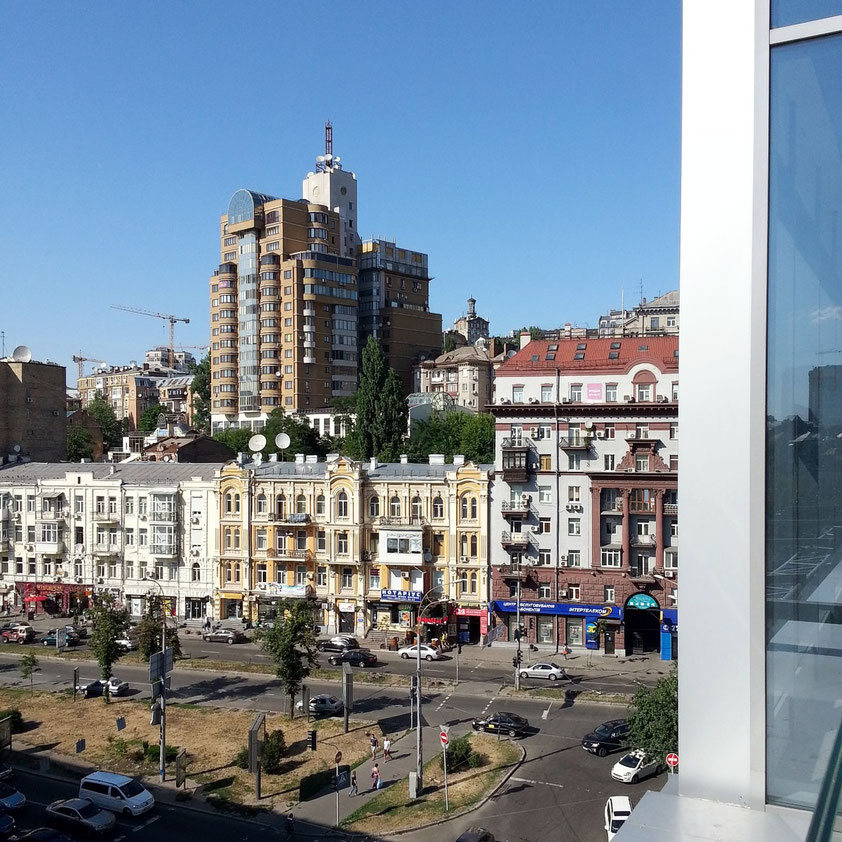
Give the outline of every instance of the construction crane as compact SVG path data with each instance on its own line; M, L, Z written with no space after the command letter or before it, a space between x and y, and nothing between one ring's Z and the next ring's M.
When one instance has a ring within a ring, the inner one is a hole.
M94 358L90 358L83 356L83 353L80 349L78 355L72 355L72 361L78 364L78 379L82 379L83 375L83 363L88 361L92 362L105 364L104 360Z
M178 317L171 314L165 314L157 312L149 311L143 309L118 305L111 305L112 308L128 312L145 315L161 319L169 322L169 368L173 368L174 358L174 324L177 322L189 323L191 319Z

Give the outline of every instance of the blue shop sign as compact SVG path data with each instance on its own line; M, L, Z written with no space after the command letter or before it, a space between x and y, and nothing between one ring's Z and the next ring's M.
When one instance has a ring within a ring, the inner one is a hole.
M561 615L570 616L582 616L599 619L614 619L621 620L623 615L621 606L613 606L527 601L521 600L520 605L521 614ZM517 613L517 600L494 600L494 606L496 610L505 613Z
M662 631L667 632L675 631L677 628L677 609L662 609Z
M650 595L643 593L636 593L627 601L626 606L628 608L643 609L658 609L659 607L657 601Z
M414 591L397 590L389 589L381 589L381 601L388 601L410 603L420 603L423 595L422 592Z

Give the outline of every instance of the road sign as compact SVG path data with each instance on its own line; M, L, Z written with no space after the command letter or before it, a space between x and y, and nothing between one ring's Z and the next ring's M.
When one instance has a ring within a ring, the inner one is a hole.
M335 764L338 765L341 761L343 756L341 751L337 751L335 755Z
M440 736L441 744L445 747L448 743L448 735L446 731L441 731Z
M154 683L164 675L165 657L164 653L156 652L151 654L149 662L149 682Z
M671 768L675 768L679 762L679 758L676 752L671 752L665 758L666 762Z
M125 717L117 717L116 720L116 728L118 732L124 730L126 727L126 722Z
M84 751L86 747L86 742L84 738L77 741L75 747L76 753L80 753Z
M61 627L62 628L57 629L56 636L56 648L61 649L67 645L67 633L65 628Z

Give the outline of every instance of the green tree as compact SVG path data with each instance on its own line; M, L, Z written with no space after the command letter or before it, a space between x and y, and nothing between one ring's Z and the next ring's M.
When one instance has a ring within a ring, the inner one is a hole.
M161 651L161 639L163 620L162 613L164 605L160 596L154 595L147 595L147 609L138 626L138 641L139 651L144 660L148 661L151 655L155 652ZM180 657L182 653L177 630L168 625L166 633L167 646L173 648L175 657Z
M454 338L450 332L445 332L443 335L443 353L448 353L454 350L456 346Z
M493 415L485 414L476 415L458 412L434 412L428 421L414 424L408 448L408 452L412 461L426 462L431 453L442 453L449 462L457 454L464 455L466 460L479 464L489 464L494 462L494 440L495 432Z
M213 438L227 445L236 453L248 451L248 441L254 433L248 429L234 428L230 428L213 434Z
M285 451L285 458L289 458L289 454L302 453L306 455L320 455L322 451L318 434L302 416L296 415L286 415L282 408L275 408L268 417L263 432L267 440L267 446L263 452L267 454L278 452L278 448L275 442L276 436L281 433L286 433L290 439L290 445Z
M670 674L660 679L653 688L640 686L628 707L629 732L626 743L629 748L640 749L664 762L667 754L678 750L678 681L677 670L674 665Z
M158 418L161 413L167 411L166 408L159 404L155 404L150 406L141 414L138 425L138 429L143 432L152 432L158 428Z
M206 434L210 434L210 387L211 383L210 360L210 351L200 362L191 366L191 372L193 376L193 380L189 388L192 396L192 402L193 416L192 421L194 429Z
M272 626L260 633L259 639L263 647L272 658L276 667L276 673L290 699L290 717L294 716L294 702L304 682L317 662L316 639L312 607L305 601L283 601Z
M32 653L26 653L21 659L19 663L21 675L24 680L30 680L31 693L34 693L33 674L39 670L37 657Z
M68 424L66 438L67 460L71 462L78 462L82 459L91 459L93 452L93 440L91 435L88 430L83 427Z
M102 681L107 681L112 675L113 664L125 653L118 641L127 633L129 626L129 615L127 610L117 605L113 595L107 592L94 596L94 602L91 612L93 628L89 641L89 647L99 664Z
M88 403L87 410L89 415L102 429L104 448L109 450L120 445L122 437L122 427L113 410L99 393L96 397Z
M389 368L382 388L378 394L374 422L376 455L385 462L396 462L403 449L407 426L407 407L400 381L394 369Z
M464 420L460 432L460 451L466 459L477 464L493 464L495 454L495 426L494 417L486 412L475 415L463 415Z

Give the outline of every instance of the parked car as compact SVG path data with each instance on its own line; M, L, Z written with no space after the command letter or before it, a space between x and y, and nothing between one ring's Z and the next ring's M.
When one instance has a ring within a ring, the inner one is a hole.
M664 767L660 760L649 756L643 750L635 750L624 755L613 767L611 771L611 777L621 782L636 784L640 779L659 774Z
M9 784L4 782L0 782L0 807L8 811L15 811L26 805L26 799L24 795L14 787Z
M507 734L512 737L523 736L528 732L530 726L526 719L516 714L502 711L491 714L485 718L472 720L472 730Z
M60 831L47 827L37 828L20 836L16 836L16 842L73 842L68 836Z
M586 750L601 757L605 756L611 751L619 750L629 731L628 721L622 718L605 722L593 731L585 735L582 740L582 747Z
M82 639L86 639L89 635L88 626L81 624L77 626L69 625L65 626L65 627L69 634L73 634Z
M245 642L247 639L244 633L240 630L229 628L219 628L202 634L203 640L207 642L220 642L230 644Z
M326 694L320 694L309 699L309 712L313 715L336 715L342 713L344 710L343 702L334 696ZM303 711L303 702L299 701L296 705L296 710Z
M116 818L113 813L95 806L88 798L74 798L57 800L49 804L46 808L47 821L76 831L101 835L112 831L116 823Z
M8 765L4 763L0 763L0 781L6 781L10 780L13 776L13 772L12 768Z
M32 626L15 626L0 633L0 635L6 643L28 644L34 640L35 634Z
M520 668L520 678L533 678L546 679L551 681L555 681L559 679L568 679L565 669L553 662L540 662Z
M16 821L9 812L4 809L0 809L0 839L7 839L16 831Z
M82 679L76 686L76 692L82 694L84 698L98 697L103 695L105 686L103 682L97 679Z
M42 645L55 647L57 642L58 629L50 629L42 640ZM67 634L65 641L66 645L73 646L80 644L80 640L77 635L72 635Z
M429 661L438 660L440 657L439 651L433 647L425 644L420 644L421 653L421 658ZM418 644L415 644L398 649L399 656L404 659L410 658L417 659L418 655Z
M125 815L141 815L154 807L156 799L138 781L125 775L103 771L95 771L81 780L79 790L79 797L88 799L101 808Z
M124 695L130 688L129 683L112 675L106 683L109 695L116 696Z
M139 647L139 642L136 638L125 635L116 640L117 645L119 646L127 652L137 650Z
M350 649L356 649L360 648L359 643L354 636L347 635L340 635L332 637L328 640L318 642L317 647L323 651L344 652Z
M605 829L607 833L608 842L612 840L631 813L631 803L627 796L612 796L607 799L604 812L605 816Z
M481 827L469 827L457 838L456 842L495 842L495 837L491 832Z
M359 648L360 649L349 649L342 652L332 654L327 658L329 664L338 665L346 662L354 666L360 666L367 667L377 665L378 661L377 657L371 650Z

